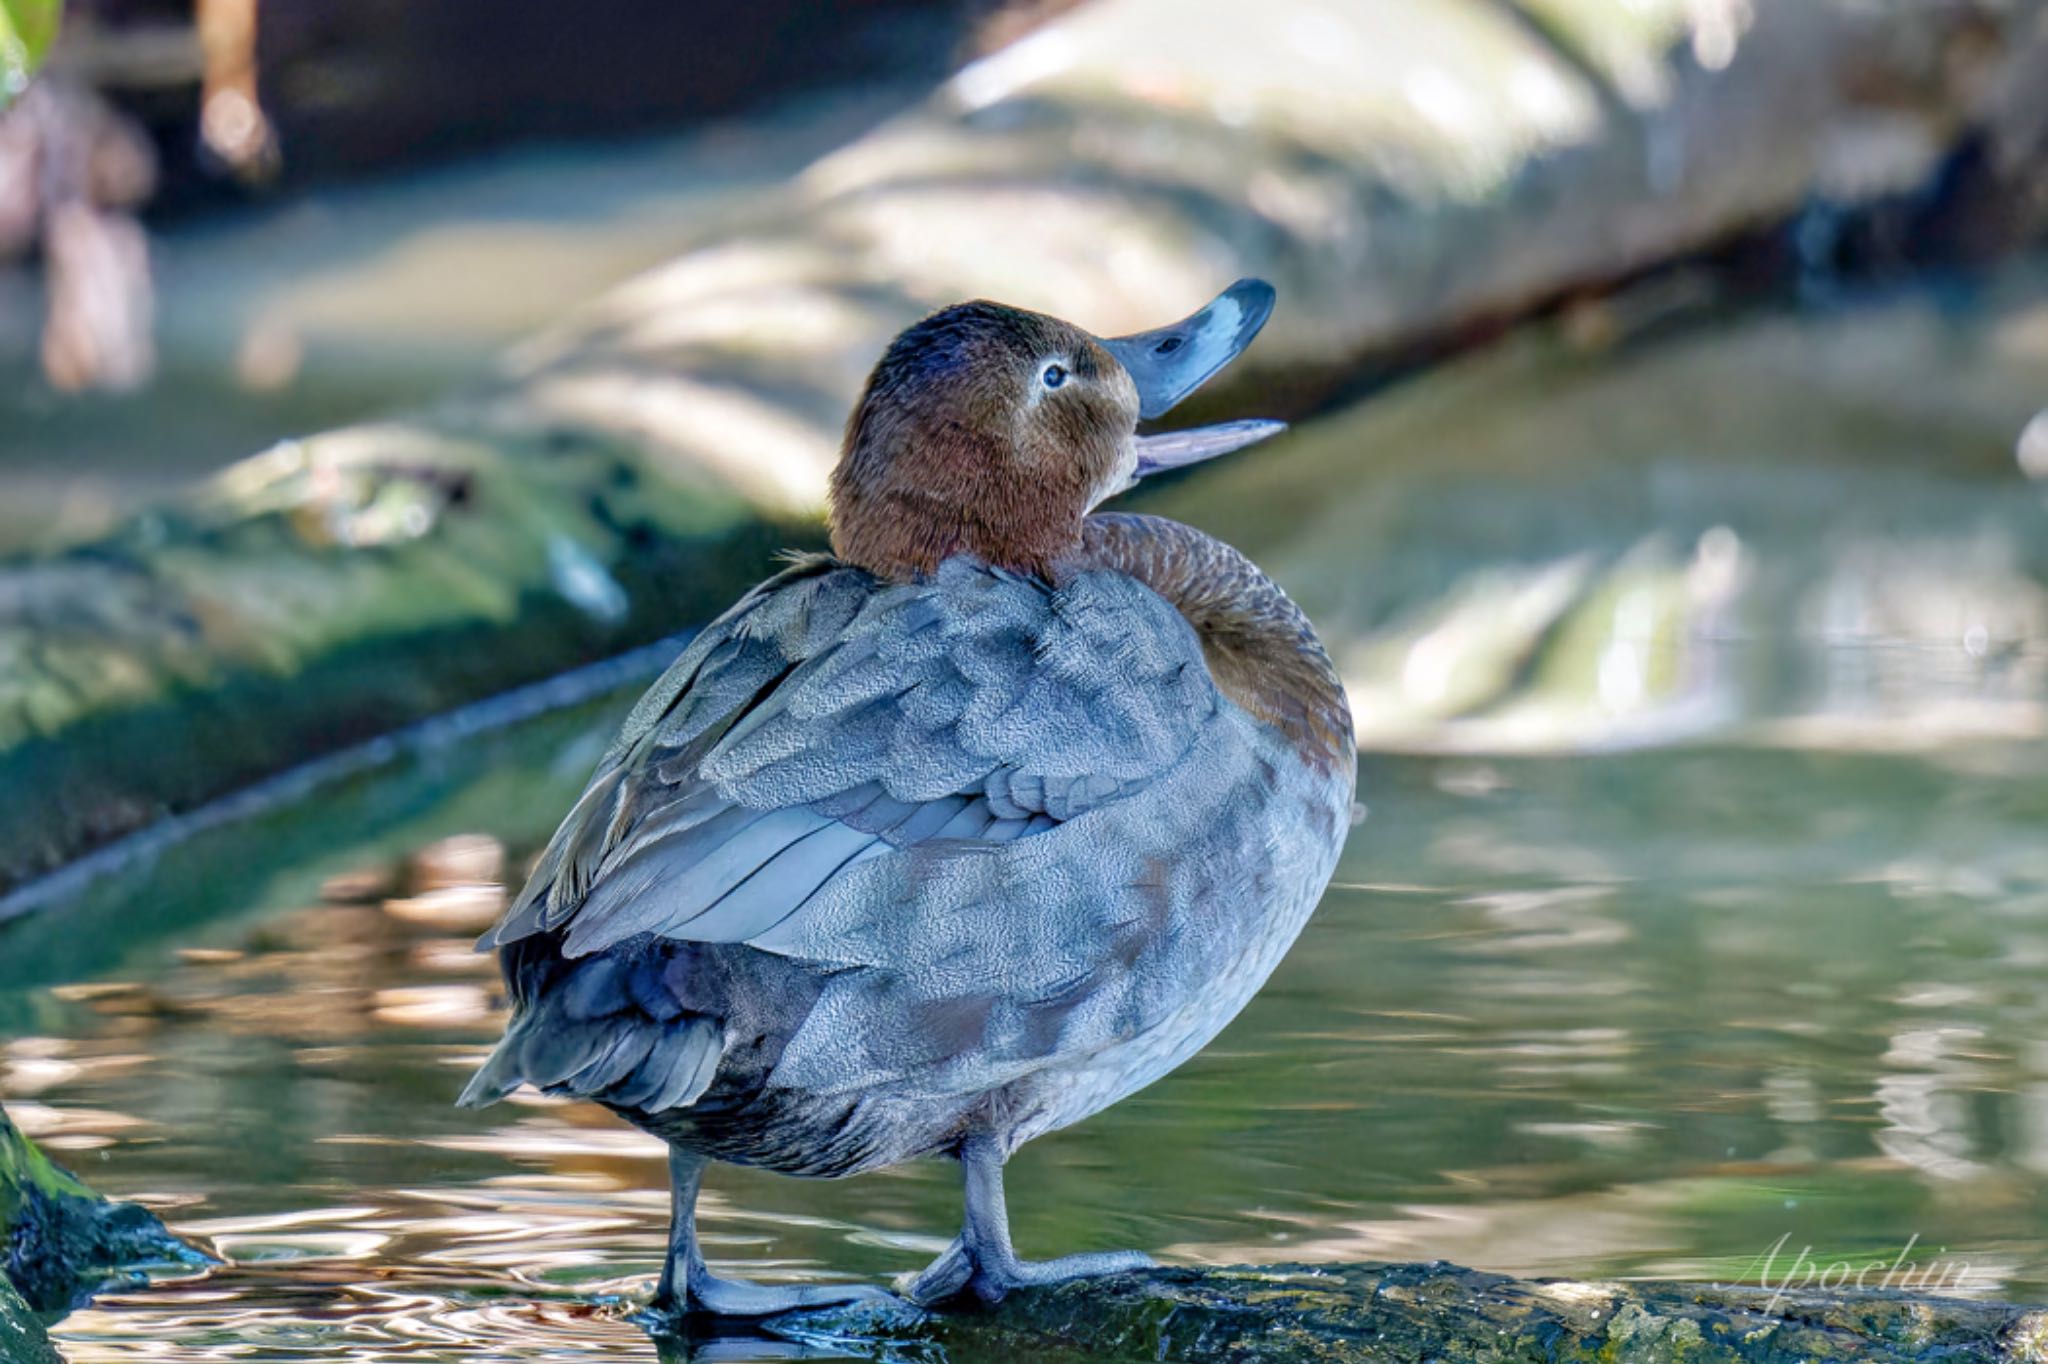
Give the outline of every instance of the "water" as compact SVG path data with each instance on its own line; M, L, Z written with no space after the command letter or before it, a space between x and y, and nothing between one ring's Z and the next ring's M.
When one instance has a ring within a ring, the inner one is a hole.
M1138 1245L1183 1262L1445 1258L1520 1273L1738 1278L1781 1237L1831 1259L1967 1262L1969 1290L2029 1298L2048 1286L2048 1123L2048 864L2041 745L1995 744L1943 756L1848 755L1723 746L1583 758L1378 757L1367 764L1369 807L1327 901L1271 987L1209 1051L1164 1083L1019 1155L1012 1180L1017 1235L1031 1253ZM667 1216L659 1147L599 1111L529 1098L476 1114L449 1105L499 1024L495 974L467 943L498 906L500 846L516 867L566 800L627 698L620 696L339 783L313 800L207 833L6 932L0 978L0 1090L17 1119L109 1193L144 1200L228 1263L218 1271L109 1294L57 1327L70 1360L650 1358L654 1348L611 1299L646 1291ZM704 1212L711 1257L763 1278L889 1275L918 1267L950 1237L958 1203L949 1170L933 1163L834 1184L718 1170ZM129 938L120 926L149 908L165 927Z

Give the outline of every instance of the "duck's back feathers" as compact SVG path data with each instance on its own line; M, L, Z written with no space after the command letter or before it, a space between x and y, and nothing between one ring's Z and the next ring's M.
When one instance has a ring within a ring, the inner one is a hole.
M1190 630L1160 598L1121 574L1084 574L1058 590L960 562L923 585L883 585L861 571L811 564L766 585L706 630L642 701L510 912L481 946L501 946L543 931L565 931L564 954L575 958L642 934L693 942L788 942L808 935L790 923L868 861L910 846L959 857L1038 833L1142 788L1187 755L1218 702Z
M643 700L515 903L482 946L544 947L544 978L512 984L523 1013L479 1093L493 1098L521 1078L616 1102L615 1069L646 1087L613 1031L673 1029L636 1006L598 1030L568 1019L564 1002L588 958L670 961L653 943L742 945L800 968L811 988L794 991L767 1084L836 1093L916 1075L940 1093L987 1087L1066 1047L1139 1031L1175 994L1138 964L1168 934L1176 893L1158 871L1157 843L1260 774L1243 738L1248 721L1219 697L1188 623L1160 596L1120 572L1081 572L1057 587L956 560L922 584L889 584L829 561L810 561L764 585L705 631ZM724 998L671 1000L670 1013L735 1012ZM578 1032L565 1057L534 1033Z

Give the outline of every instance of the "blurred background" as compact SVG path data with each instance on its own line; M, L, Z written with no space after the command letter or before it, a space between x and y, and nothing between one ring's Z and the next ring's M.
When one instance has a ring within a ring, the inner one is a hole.
M1441 1258L1517 1273L1751 1279L1769 1248L1932 1268L1949 1289L2040 1302L2048 1274L2048 189L2048 5L2027 0L755 0L754 4L71 0L44 66L0 114L0 1012L0 1102L50 1149L220 1252L224 1269L105 1298L55 1328L67 1359L649 1357L653 1347L597 1299L655 1272L664 1209L659 1152L597 1113L533 1099L480 1115L447 1107L503 1008L491 965L468 954L653 669L790 544L813 544L839 422L887 336L930 306L991 295L1116 333L1180 315L1241 274L1274 279L1282 304L1266 334L1184 417L1285 416L1286 438L1147 493L1141 504L1237 543L1307 607L1341 666L1361 728L1363 820L1309 936L1242 1020L1176 1077L1019 1157L1011 1194L1026 1251L1143 1245L1188 1262ZM721 1171L707 1214L713 1249L771 1278L913 1269L943 1245L955 1198L944 1170L917 1167L837 1186Z
M106 530L118 510L285 436L423 399L488 370L501 349L604 288L677 253L720 205L788 179L814 158L924 95L953 67L1029 19L990 0L861 0L845 4L651 5L611 0L566 12L543 4L164 4L70 0L49 69L0 133L0 376L6 485L0 544L48 544Z

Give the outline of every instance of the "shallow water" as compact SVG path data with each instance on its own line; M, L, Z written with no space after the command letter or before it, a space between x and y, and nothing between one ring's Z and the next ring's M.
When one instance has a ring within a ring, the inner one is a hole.
M1034 1253L1135 1244L1182 1262L1440 1257L1526 1274L1781 1277L1806 1245L1816 1261L1898 1262L1951 1288L2039 1299L2048 1285L2048 854L2041 746L2001 744L1930 758L1719 747L1566 759L1373 758L1363 780L1369 807L1326 904L1269 989L1206 1054L1154 1089L1020 1154L1011 1180L1019 1243ZM19 1121L110 1193L144 1200L227 1262L219 1271L107 1294L56 1328L70 1360L652 1358L621 1304L655 1272L666 1208L659 1148L597 1110L526 1099L473 1115L449 1103L498 1023L495 975L466 943L497 906L501 842L518 864L562 806L625 702L619 697L341 782L313 800L205 834L0 935L1 1093ZM949 1237L958 1202L947 1168L929 1164L835 1184L718 1170L704 1216L711 1256L764 1278L887 1275L917 1267ZM148 908L165 928L136 940L118 927ZM731 1357L765 1357L779 1346L736 1341Z

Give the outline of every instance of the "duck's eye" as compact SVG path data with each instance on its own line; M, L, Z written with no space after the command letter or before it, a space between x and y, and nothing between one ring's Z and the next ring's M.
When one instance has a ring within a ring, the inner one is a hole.
M1041 382L1046 389L1056 389L1063 385L1068 376L1068 371L1061 365L1055 363L1047 365L1041 374Z

